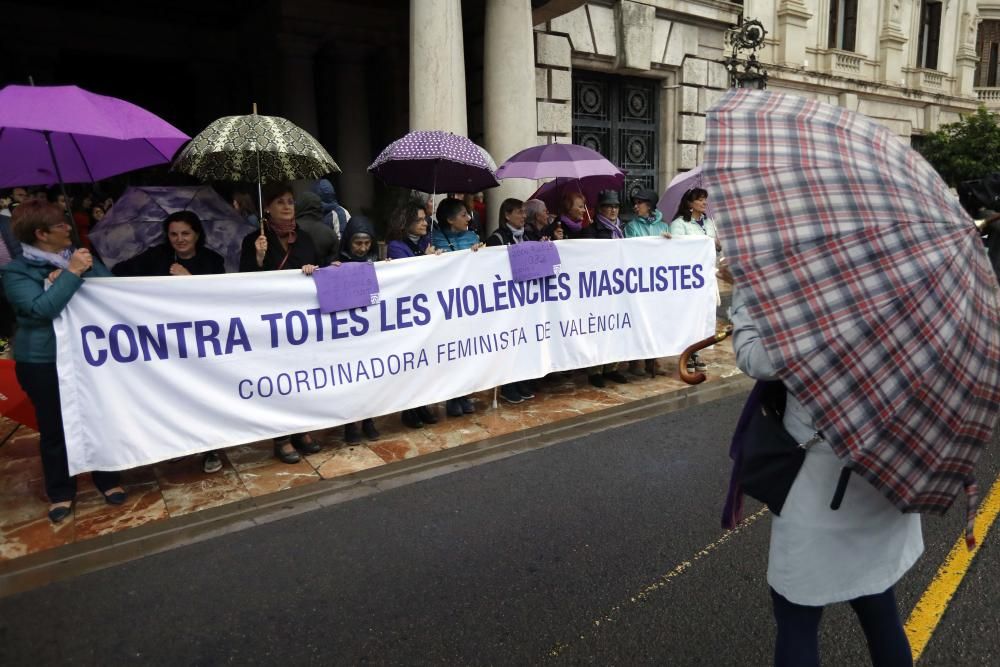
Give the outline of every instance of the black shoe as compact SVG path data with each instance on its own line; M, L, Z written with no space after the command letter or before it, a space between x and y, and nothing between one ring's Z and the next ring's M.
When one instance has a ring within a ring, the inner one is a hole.
M499 392L502 399L511 404L517 404L523 402L523 399L513 384L502 385Z
M127 496L124 491L117 491L109 494L101 492L106 503L112 505L122 505L126 500Z
M471 399L467 397L462 397L457 399L461 406L462 412L465 414L471 414L475 412L475 407Z
M372 418L369 418L362 421L361 427L362 431L367 439L372 441L380 439L380 434L376 427Z
M416 412L421 421L422 421L426 424L435 424L438 422L438 418L432 408L428 406L422 406L416 409Z
M421 428L425 425L419 415L418 409L408 409L410 410L405 410L400 413L403 425L413 429Z
M51 508L48 513L48 517L53 524L58 524L72 514L73 504L71 503L70 505Z
M603 375L596 374L594 375L589 375L588 379L591 385L598 388L604 388L606 385Z
M450 417L455 417L462 416L464 413L459 399L448 399L446 402L446 414Z
M513 384L517 391L521 396L524 400L535 398L535 393L530 389L528 384L523 382L518 382Z
M359 427L357 423L344 424L344 439L347 444L352 445L361 443L361 435Z
M603 377L611 380L617 383L622 384L629 383L629 379L623 374L616 370L614 371L603 372Z
M293 464L297 463L302 459L298 451L294 449L290 452L284 451L283 448L286 444L289 444L287 440L283 442L274 444L274 456L284 463Z
M321 445L317 442L308 434L302 433L304 434L296 434L291 436L290 440L294 447L300 452L307 454L314 454L321 451Z

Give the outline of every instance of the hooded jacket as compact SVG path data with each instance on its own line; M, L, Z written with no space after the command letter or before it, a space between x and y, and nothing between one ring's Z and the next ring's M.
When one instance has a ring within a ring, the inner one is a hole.
M313 192L318 195L322 203L323 216L322 220L325 225L334 230L338 237L342 236L344 228L351 217L348 211L340 205L337 199L334 187L330 181L326 179L320 179L313 188Z
M328 264L332 257L337 244L337 237L332 228L323 223L324 214L323 205L320 196L313 192L306 191L300 194L296 201L295 208L295 219L297 224L308 233L316 247L317 252L321 260L321 265Z
M345 226L336 259L342 262L375 261L379 260L378 243L373 226L366 216L354 216ZM350 253L351 239L360 234L364 234L369 236L371 240L371 245L367 254L362 257L356 257Z

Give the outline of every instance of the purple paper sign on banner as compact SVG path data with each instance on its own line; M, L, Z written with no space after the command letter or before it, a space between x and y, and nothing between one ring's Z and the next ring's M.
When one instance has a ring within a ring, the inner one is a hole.
M318 269L312 274L314 279L321 312L329 313L377 304L379 300L379 286L374 265L369 262L347 262L337 266L332 266Z
M561 262L557 247L553 241L527 241L522 243L512 244L507 246L513 279L517 281L524 281L554 275L559 272Z

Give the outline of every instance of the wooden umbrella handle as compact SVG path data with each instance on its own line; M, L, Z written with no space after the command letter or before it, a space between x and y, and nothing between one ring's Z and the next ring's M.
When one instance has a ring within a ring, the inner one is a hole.
M704 382L707 378L703 372L696 372L692 373L687 371L687 362L692 354L724 340L733 333L733 326L729 324L726 328L709 337L695 343L686 348L681 355L679 361L679 373L681 380L689 384L694 385Z

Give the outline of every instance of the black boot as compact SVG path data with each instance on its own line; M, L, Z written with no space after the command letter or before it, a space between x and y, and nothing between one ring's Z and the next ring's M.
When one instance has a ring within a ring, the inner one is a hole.
M361 436L358 423L349 423L344 425L344 439L346 443L350 445L359 444L361 441Z
M380 435L379 431L376 429L374 421L371 417L363 420L361 424L361 428L366 438L371 441L379 440Z
M419 409L409 409L401 412L401 420L404 425L410 428L416 429L424 427L424 423L419 414Z
M438 422L438 418L433 410L430 406L423 406L416 408L416 412L422 422L426 424L435 424Z

